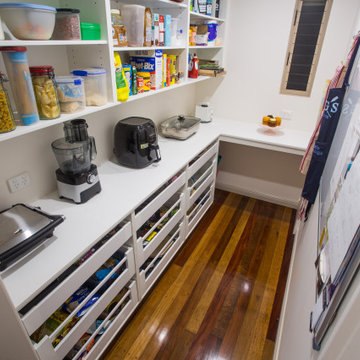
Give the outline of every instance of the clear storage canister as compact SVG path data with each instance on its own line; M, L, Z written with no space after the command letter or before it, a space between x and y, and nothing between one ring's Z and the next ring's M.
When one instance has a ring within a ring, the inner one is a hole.
M68 113L74 113L85 109L85 95L84 82L82 78L77 76L57 76L56 78L58 98L60 103L61 112Z
M52 40L81 40L80 19L80 10L76 9L66 8L57 8L56 18L55 23L55 27L52 36Z
M11 88L15 103L17 112L18 112L24 125L30 125L38 121L39 119L36 102L29 69L26 51L26 47L12 47L0 47L0 51L2 52L8 77L10 82Z
M107 97L106 74L106 69L102 68L93 67L82 70L74 70L73 73L76 76L81 76L84 80L86 103L87 106L101 106L107 104Z
M40 119L45 120L58 118L60 115L60 108L56 89L56 85L54 77L54 68L51 66L34 66L30 67L30 71L38 110Z
M3 74L0 73L0 133L3 133L8 132L13 130L17 127L16 126L10 103L7 92L3 85L3 81L5 80Z

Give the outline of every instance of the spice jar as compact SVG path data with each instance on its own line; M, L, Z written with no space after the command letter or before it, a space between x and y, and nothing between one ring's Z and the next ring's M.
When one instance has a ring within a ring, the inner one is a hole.
M3 81L5 81L3 74L0 73L0 133L8 132L13 130L17 127L16 126L10 103L7 92L3 85Z
M60 115L60 108L59 104L56 90L56 86L54 78L54 68L51 66L40 66L36 67L34 66L29 68L30 70L35 96L40 119L45 119L45 120L58 118Z
M52 40L81 40L80 19L80 15L79 17L80 10L76 9L66 8L57 8L57 10L54 30L52 36Z

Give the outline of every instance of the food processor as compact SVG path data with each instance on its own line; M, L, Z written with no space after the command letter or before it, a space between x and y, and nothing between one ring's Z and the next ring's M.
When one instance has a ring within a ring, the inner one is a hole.
M94 137L88 136L87 128L88 126L84 119L75 119L64 123L64 131L65 137L55 140L51 145L60 169L56 169L56 175L58 191L60 198L70 199L79 204L84 203L101 191L101 187L96 166L90 162L95 159L97 153L95 143Z

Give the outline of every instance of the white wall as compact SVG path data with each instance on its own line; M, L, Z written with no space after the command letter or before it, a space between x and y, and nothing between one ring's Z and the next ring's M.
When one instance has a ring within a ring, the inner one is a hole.
M216 89L209 88L206 83L199 86L197 101L209 99L214 106L215 114L222 117L251 122L260 122L263 116L268 114L279 115L282 109L293 110L293 119L284 122L283 126L296 129L312 131L317 117L326 80L332 77L336 67L346 56L349 45L349 40L352 35L360 4L358 0L334 0L325 38L312 91L310 98L290 95L280 95L280 85L294 8L295 0L278 0L274 1L262 0L229 0L228 20L226 24L226 35L225 50L227 77L218 79Z
M55 126L9 140L0 142L0 211L18 202L30 203L39 198L55 190L56 186L55 172L57 165L51 146L52 141L63 136L62 124ZM112 156L113 142L113 128L118 121L128 116L141 116L148 117L157 123L171 116L179 114L193 114L195 107L195 86L191 85L148 97L141 100L120 105L114 108L86 117L89 126L88 133L95 137L98 154L95 162L98 166ZM31 186L11 194L8 189L6 180L25 171L29 172L31 180Z

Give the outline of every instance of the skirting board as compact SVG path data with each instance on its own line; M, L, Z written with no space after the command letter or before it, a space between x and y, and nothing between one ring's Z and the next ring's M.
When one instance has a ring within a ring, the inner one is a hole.
M257 199L292 208L297 209L298 207L301 193L301 189L299 188L287 185L271 183L271 182L258 179L249 178L244 176L223 171L219 171L216 181L216 188Z

